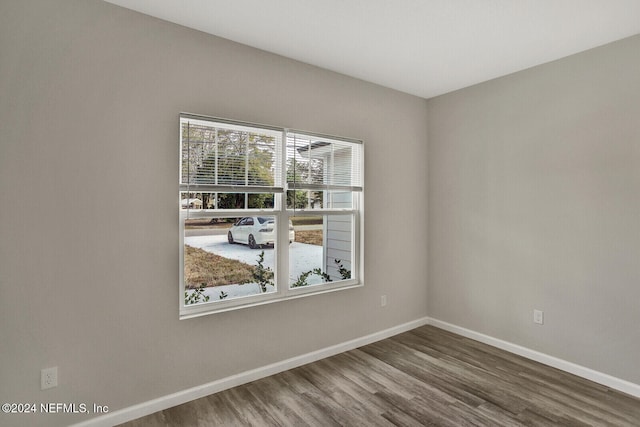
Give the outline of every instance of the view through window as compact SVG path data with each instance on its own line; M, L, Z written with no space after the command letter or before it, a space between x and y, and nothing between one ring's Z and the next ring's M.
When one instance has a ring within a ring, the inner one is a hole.
M181 276L180 281L181 315L187 317L353 286L361 284L360 241L362 218L362 177L363 145L361 141L289 130L234 121L182 114L180 118L180 174L179 191Z

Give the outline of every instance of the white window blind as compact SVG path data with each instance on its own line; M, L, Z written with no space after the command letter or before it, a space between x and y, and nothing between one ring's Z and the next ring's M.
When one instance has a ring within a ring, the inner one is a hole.
M212 192L279 193L283 191L282 169L281 164L282 130L252 127L231 121L214 120L190 115L182 115L180 119L181 127L181 163L180 190L188 192L197 192L208 191Z
M288 132L286 140L287 172L287 185L290 190L301 190L354 191L358 192L362 191L361 154L362 146L361 141L353 141L330 138L297 132Z

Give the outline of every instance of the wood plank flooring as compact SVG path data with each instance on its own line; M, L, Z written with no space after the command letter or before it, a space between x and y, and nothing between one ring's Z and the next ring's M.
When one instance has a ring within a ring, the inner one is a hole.
M472 340L429 326L424 326L385 340L159 412L122 425L127 427L152 426L464 426L640 426L640 400L589 381Z

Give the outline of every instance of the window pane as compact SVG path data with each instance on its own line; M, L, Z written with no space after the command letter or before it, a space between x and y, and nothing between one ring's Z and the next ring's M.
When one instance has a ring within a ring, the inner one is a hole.
M181 184L252 186L272 186L277 185L280 168L277 161L278 146L282 136L277 132L227 125L220 123L197 120L181 119L181 149L182 155Z
M352 223L353 219L352 215L325 215L317 217L301 216L292 218L295 231L295 242L290 245L289 258L289 284L291 288L316 285L343 280L351 278L353 228Z
M219 217L188 219L184 220L184 259L185 305L226 300L260 294L275 292L274 263L275 242L274 218L269 216L230 218Z
M181 196L181 209L274 209L274 193L234 193L190 192L182 191Z
M299 190L287 190L287 209L350 209L353 207L352 200L352 191L327 191Z
M295 133L288 133L286 144L286 177L289 188L304 189L311 189L319 186L332 187L361 187L360 161L361 145L356 143L347 142L326 137L320 137Z

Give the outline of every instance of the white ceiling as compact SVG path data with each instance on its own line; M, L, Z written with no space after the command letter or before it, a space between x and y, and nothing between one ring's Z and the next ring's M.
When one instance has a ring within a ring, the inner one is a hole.
M281 55L408 93L428 98L547 62L623 38L640 33L640 0L105 0L146 14Z

